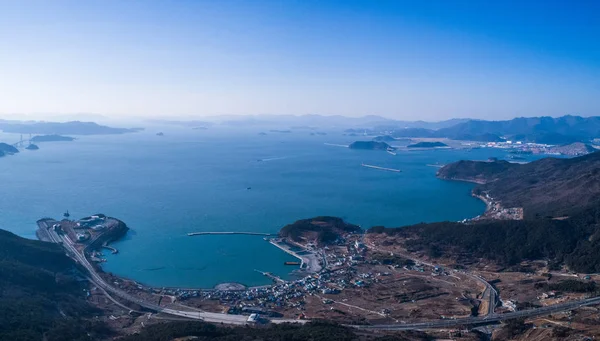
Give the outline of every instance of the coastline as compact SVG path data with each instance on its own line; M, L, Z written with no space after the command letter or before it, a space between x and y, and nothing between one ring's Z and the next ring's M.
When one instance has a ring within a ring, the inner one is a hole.
M486 208L483 213L470 219L466 219L465 221L476 221L489 219L490 220L523 220L523 207L516 207L508 208L504 207L500 201L494 200L494 198L489 195L489 192L482 192L482 194L476 194L475 189L471 189L471 196L479 199L486 204ZM437 176L440 180L465 182L483 185L487 183L487 182L483 180L462 178L450 178Z

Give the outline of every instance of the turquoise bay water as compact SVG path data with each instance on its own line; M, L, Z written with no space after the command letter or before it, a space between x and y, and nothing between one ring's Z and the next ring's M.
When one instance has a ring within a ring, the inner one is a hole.
M505 156L503 151L486 149L469 151L443 150L399 152L396 156L377 151L358 151L323 144L327 143L348 144L357 138L330 133L326 136L309 136L308 132L275 133L260 137L256 132L217 131L187 131L165 131L165 137L158 137L152 132L117 136L83 137L71 143L43 143L39 152L24 151L18 155L0 158L0 173L2 192L0 199L0 227L30 238L35 238L35 221L42 217L60 217L67 208L76 219L97 212L121 218L131 229L126 238L114 244L121 252L117 255L107 255L108 262L103 265L105 270L156 286L211 287L222 282L238 282L248 285L266 284L271 281L252 270L270 271L287 278L290 268L283 265L283 261L294 260L259 237L249 236L187 236L187 232L208 231L246 231L275 233L283 226L296 220L321 215L338 216L366 228L376 225L395 226L444 220L459 220L481 214L485 204L470 196L471 184L443 181L435 178L436 168L427 165L465 159L485 159L491 156ZM360 167L362 163L402 169L401 174ZM1 134L0 141L18 141L15 135Z

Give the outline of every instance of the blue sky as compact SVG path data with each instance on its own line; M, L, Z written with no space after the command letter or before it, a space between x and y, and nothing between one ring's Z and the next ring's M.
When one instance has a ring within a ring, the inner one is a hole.
M0 0L0 114L23 113L29 114L89 112L115 116L203 116L229 114L335 114L354 116L373 114L400 119L439 120L454 117L501 119L523 116L578 114L586 116L600 115L600 1L385 1L381 0L347 1L282 0L278 1L110 1L28 1Z

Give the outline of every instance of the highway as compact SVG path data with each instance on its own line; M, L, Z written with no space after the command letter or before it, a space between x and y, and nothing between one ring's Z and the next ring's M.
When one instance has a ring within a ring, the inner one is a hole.
M472 325L491 324L506 320L518 318L529 318L543 316L559 312L571 310L585 306L600 304L600 297L594 297L592 298L553 305L535 309L518 311L502 314L497 314L480 317L476 317L448 320L444 320L404 324L375 325L351 326L355 328L369 330L417 330L453 328L461 326Z

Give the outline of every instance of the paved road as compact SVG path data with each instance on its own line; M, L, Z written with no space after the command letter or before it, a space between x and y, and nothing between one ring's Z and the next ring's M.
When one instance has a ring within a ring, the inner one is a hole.
M499 296L497 291L491 284L481 277L477 275L466 272L459 272L481 283L485 286L485 290L482 296L482 300L487 298L488 304L488 308L487 315L493 315L495 311L495 307L496 307Z
M476 281L481 283L486 287L482 295L482 300L487 298L488 304L488 308L487 315L493 315L499 298L499 295L496 289L488 282L483 278L477 275L464 271L452 271L460 273L471 278ZM436 264L430 263L414 257L410 255L396 252L396 254L404 258L412 260L413 262L423 264L433 268L437 266ZM366 243L365 244L367 247L373 250L384 253L389 253L390 251L380 249Z
M517 318L526 318L537 317L559 312L571 310L585 306L600 304L600 297L595 297L582 300L553 305L536 309L526 310L502 314L495 314L490 316L466 318L453 320L445 320L406 324L375 325L365 326L355 326L353 327L361 329L394 330L436 329L450 328L467 325L489 324Z

